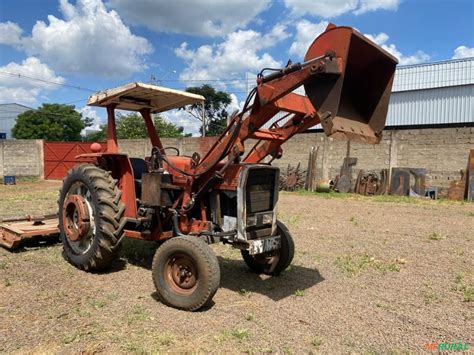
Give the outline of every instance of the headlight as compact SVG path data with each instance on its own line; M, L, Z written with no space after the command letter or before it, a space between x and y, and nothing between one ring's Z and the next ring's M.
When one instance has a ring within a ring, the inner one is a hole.
M255 226L257 224L257 220L256 215L251 215L247 216L246 222L247 226Z
M270 213L266 213L262 215L262 224L271 224L273 221L273 214L271 211Z

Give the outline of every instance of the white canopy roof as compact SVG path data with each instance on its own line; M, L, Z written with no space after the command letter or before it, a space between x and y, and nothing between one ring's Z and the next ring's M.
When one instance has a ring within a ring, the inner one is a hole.
M206 100L203 96L178 90L138 82L134 82L119 87L101 91L89 97L87 105L105 107L113 103L117 104L116 108L119 109L133 111L138 111L144 108L150 108L152 113L161 112L182 107L190 104L194 104Z

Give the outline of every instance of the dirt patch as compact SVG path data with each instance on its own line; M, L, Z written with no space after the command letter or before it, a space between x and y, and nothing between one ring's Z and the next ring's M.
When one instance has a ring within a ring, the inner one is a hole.
M473 272L474 204L409 203L387 199L374 200L346 197L339 198L283 193L279 205L279 214L294 236L297 253L290 269L278 277L262 277L248 271L238 251L219 245L213 247L218 256L221 269L221 286L211 306L199 312L189 313L166 307L157 301L149 269L156 244L129 240L125 242L121 257L107 273L91 274L77 270L63 260L60 245L27 249L13 253L0 249L0 352L136 352L178 351L235 352L324 352L329 353L422 352L426 343L449 342L466 342L473 346ZM43 209L53 212L56 206L58 183L40 182L29 185L18 185L15 191L0 186L1 216L39 212Z

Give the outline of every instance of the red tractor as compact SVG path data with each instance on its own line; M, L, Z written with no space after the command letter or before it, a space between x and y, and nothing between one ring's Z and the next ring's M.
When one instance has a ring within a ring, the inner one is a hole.
M310 46L303 63L290 63L283 69L265 68L257 77L257 86L249 94L241 112L232 116L228 126L205 155L182 156L177 148L163 146L153 125L152 114L202 101L201 96L139 83L135 83L97 93L89 98L88 105L105 107L108 113L107 146L103 153L99 144L93 144L91 153L77 156L78 164L70 170L63 183L59 203L59 225L65 254L69 262L79 268L88 271L106 268L117 256L124 237L162 242L153 258L152 273L157 292L164 304L193 312L207 303L217 291L220 280L219 263L209 244L220 242L239 249L246 264L257 273L277 275L290 266L294 253L294 245L290 232L277 218L279 170L270 163L282 155L281 145L294 135L320 124L328 136L361 141L376 144L381 140L397 59L351 28L331 25ZM135 158L119 153L115 125L114 109L138 111L145 121L152 146L150 156L145 159ZM268 128L262 127L280 112L286 112ZM306 96L293 92L303 84ZM249 149L245 145L250 138L257 142Z

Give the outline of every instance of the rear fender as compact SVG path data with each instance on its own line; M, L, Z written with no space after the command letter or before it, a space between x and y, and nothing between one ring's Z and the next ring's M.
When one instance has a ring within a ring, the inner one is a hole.
M76 160L80 162L87 162L95 164L106 170L111 171L112 177L118 180L118 186L122 193L121 200L125 206L125 216L129 218L137 218L137 209L135 188L134 175L131 163L128 155L115 153L92 153L88 154L83 154L76 157Z

